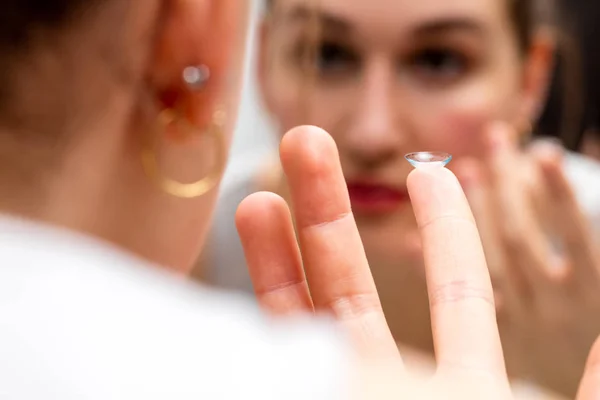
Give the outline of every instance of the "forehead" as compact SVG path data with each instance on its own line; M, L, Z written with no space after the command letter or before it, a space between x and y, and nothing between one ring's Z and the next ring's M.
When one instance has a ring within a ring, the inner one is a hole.
M279 16L293 20L299 15L309 10L318 9L318 13L344 22L351 27L353 31L366 33L375 32L402 35L422 25L434 24L440 21L457 20L462 20L474 23L486 30L507 29L509 25L507 0L278 0L277 4Z

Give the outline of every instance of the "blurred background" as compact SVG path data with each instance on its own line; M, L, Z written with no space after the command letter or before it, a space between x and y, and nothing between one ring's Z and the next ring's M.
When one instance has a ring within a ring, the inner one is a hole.
M277 137L276 132L263 106L256 82L256 27L260 13L264 7L264 0L253 1L252 20L249 37L248 52L246 60L246 70L243 95L234 142L229 166L226 173L223 184L226 187L235 183L236 179L241 179L245 172L249 174L258 167L265 157L270 156L277 145Z

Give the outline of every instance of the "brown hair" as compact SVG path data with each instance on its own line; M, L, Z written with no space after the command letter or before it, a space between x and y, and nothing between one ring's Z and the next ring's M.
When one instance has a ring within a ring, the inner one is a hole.
M539 135L559 137L568 149L579 150L582 134L590 117L589 101L586 96L593 73L589 74L590 70L588 65L591 52L582 53L582 38L577 34L581 24L578 20L582 20L584 11L592 15L585 15L586 19L595 15L587 10L577 10L580 4L589 4L597 9L596 3L585 0L574 1L568 0L562 0L555 6L556 13L560 18L557 22L560 28L557 32L557 49L555 71L544 111L540 118L538 125ZM593 22L588 21L587 26L592 26ZM573 11L577 11L574 16ZM586 75L586 65L588 70Z
M84 5L88 6L98 0L4 0L0 17L0 51L4 52L9 47L18 48L26 44L36 30L45 29L52 29L60 27L67 23Z
M126 25L115 22L112 29L104 29L105 21L126 20L131 0L4 0L0 14L0 177L3 184L10 181L23 186L41 182L42 175L55 171L53 167L61 161L61 155L80 136L73 134L80 132L80 127L96 118L107 106L113 93L110 89L112 84L138 82L132 80L132 68L129 62L124 62L130 55L120 30ZM96 80L88 78L97 72ZM93 66L98 66L97 71L89 70Z
M3 0L2 11L0 15L0 90L4 89L11 65L17 57L27 53L36 39L42 35L50 34L54 31L61 29L71 21L84 6L88 7L101 0ZM7 98L0 92L0 103Z

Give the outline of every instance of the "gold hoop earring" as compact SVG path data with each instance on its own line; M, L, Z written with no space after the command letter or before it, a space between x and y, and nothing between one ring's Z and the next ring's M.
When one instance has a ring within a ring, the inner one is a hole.
M149 143L142 151L142 165L147 176L164 192L175 197L188 199L201 197L216 187L220 181L226 165L226 148L224 134L225 112L221 110L215 112L210 126L204 131L202 131L191 123L185 118L179 117L177 113L172 109L166 109L159 114L158 120L161 127L160 131L164 132L170 125L175 124L187 131L189 136L193 134L209 134L214 138L217 144L217 152L215 165L211 169L207 175L198 181L191 183L183 183L166 177L161 174L156 155L154 150Z

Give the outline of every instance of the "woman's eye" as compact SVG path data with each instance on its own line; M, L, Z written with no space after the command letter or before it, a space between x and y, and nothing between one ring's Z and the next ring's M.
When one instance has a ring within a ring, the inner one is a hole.
M323 72L340 72L348 70L355 67L358 62L357 57L349 50L338 44L324 42L318 46L316 54L316 67Z
M331 41L322 41L317 43L308 41L302 41L296 48L295 62L298 67L305 68L308 66L316 72L318 76L324 79L340 79L358 72L360 65L360 57L350 47Z
M467 57L455 51L444 49L427 49L414 54L411 60L411 65L413 69L419 76L422 79L432 80L441 83L449 83L458 79L464 75L468 68L468 62Z

